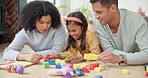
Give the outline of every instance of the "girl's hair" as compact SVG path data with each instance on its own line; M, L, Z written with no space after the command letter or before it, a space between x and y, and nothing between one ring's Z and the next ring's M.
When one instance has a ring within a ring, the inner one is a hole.
M70 17L74 17L80 19L81 22L73 20L66 20L66 25L68 25L72 23L77 24L75 25L81 26L84 30L83 29L80 39L81 37L81 41L80 48L82 50L86 49L85 48L86 34L87 29L88 25L87 21L84 15L82 15L84 14L79 11L75 11L77 12L70 13L67 17L68 18ZM66 50L67 50L72 46L74 48L76 48L76 41L70 34L67 42L68 44Z
M25 5L23 9L22 8L21 17L21 25L25 30L26 31L30 30L28 31L30 32L36 28L35 24L36 20L40 19L38 20L40 20L42 16L45 16L50 15L52 19L52 22L51 27L56 28L60 27L61 25L60 14L57 8L51 3L47 1L33 1Z

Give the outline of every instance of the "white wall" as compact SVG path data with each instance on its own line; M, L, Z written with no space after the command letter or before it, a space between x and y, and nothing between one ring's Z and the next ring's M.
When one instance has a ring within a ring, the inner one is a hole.
M140 6L143 10L143 12L144 10L147 16L148 14L148 0L118 0L119 2L119 8L125 8L132 11L137 12L137 11Z

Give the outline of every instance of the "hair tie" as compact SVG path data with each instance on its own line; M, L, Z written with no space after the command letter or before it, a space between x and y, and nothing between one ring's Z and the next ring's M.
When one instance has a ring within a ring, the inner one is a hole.
M68 17L67 16L66 21L73 21L77 22L82 23L82 22L79 18L73 17Z

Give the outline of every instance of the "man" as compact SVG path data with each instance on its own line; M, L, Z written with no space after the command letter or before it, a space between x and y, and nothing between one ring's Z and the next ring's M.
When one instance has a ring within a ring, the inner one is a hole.
M129 10L121 9L119 11L118 6L118 0L90 0L90 3L92 3L92 7L94 12L95 12L95 17L96 17L98 21L96 21L95 19L94 27L95 25L96 32L100 39L100 43L104 51L104 52L101 53L99 59L106 63L110 62L111 63L116 63L133 64L137 65L138 64L143 64L148 63L148 37L147 32L148 34L148 27L146 22L142 16L140 14L128 11ZM101 25L99 25L98 20L99 21Z

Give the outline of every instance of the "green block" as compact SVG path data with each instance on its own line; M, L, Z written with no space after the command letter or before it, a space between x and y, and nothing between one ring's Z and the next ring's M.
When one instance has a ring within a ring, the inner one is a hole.
M43 67L46 68L44 69L49 68L49 63L48 62L44 62L43 65Z

